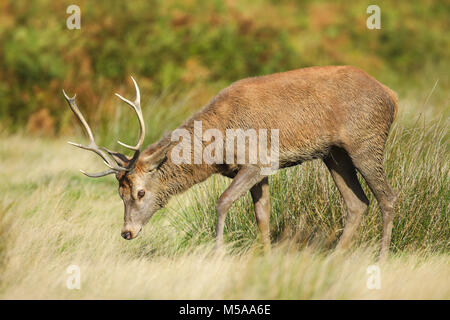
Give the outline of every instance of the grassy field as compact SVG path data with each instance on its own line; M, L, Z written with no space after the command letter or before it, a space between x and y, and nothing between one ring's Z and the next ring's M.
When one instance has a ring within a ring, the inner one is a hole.
M81 29L70 30L67 25L69 1L33 0L1 0L0 5L0 231L0 299L23 298L281 298L290 299L359 298L363 299L450 298L450 247L449 118L449 5L439 0L380 2L381 29L367 29L368 1L320 0L288 1L259 0L249 1L223 0L211 1L193 0L77 1L81 14ZM147 130L145 145L155 142L165 131L173 129L223 88L238 79L315 65L356 65L397 92L400 99L399 113L388 140L385 163L388 179L399 195L390 256L382 264L376 261L381 235L381 213L365 182L361 180L371 202L351 250L339 253L334 251L345 222L343 201L326 168L319 160L270 176L272 253L265 255L261 253L251 199L248 195L233 205L227 217L225 232L227 247L224 253L213 252L216 218L215 202L231 180L215 176L172 200L167 207L156 214L137 239L125 242L120 235L123 219L123 204L119 197L115 178L111 176L96 180L85 177L77 170L95 171L105 169L98 157L67 145L66 141L86 141L81 128L64 101L61 90L74 94L100 145L124 152L116 143L117 139L130 143L137 138L136 115L113 95L117 92L130 99L135 94L129 75L135 76L140 87ZM70 264L81 267L81 290L69 290L66 286ZM381 286L379 290L369 289L367 268L375 264L380 268Z
M422 99L400 100L400 112L389 139L386 152L386 167L389 180L400 195L390 257L380 264L375 260L381 233L381 215L374 199L364 183L364 188L371 202L352 249L346 253L332 251L343 228L343 203L324 165L317 161L279 172L270 179L272 203L271 234L274 247L270 254L264 255L260 251L250 197L246 196L231 208L226 224L227 252L215 253L212 249L216 216L214 202L230 181L224 178L214 177L173 199L166 208L157 213L138 238L132 241L125 241L119 236L123 218L123 206L118 195L115 178L89 179L78 172L78 168L93 169L102 168L96 157L65 144L66 138L48 139L1 132L0 160L0 298L116 298L279 299L365 299L450 298L449 155L448 105L432 105ZM81 267L81 290L68 290L66 268L73 264ZM375 290L367 288L367 267L374 264L380 267L381 289Z

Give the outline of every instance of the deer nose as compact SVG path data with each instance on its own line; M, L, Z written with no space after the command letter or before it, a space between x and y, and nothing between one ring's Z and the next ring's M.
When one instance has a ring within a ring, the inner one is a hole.
M131 240L131 233L129 232L124 232L123 234L122 232L122 237L127 240Z

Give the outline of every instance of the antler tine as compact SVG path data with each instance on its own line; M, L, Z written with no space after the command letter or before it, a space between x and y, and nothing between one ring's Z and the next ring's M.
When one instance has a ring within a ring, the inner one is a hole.
M109 170L97 173L91 174L92 173L88 173L82 170L80 170L80 172L87 176L91 178L97 178L105 176L110 174L114 174L118 171L111 169Z
M85 146L77 143L69 142L68 143L74 146L87 150L94 152L102 158L107 166L111 169L110 170L95 174L91 174L81 171L84 174L90 177L101 177L113 173L123 171L128 171L128 168L120 167L110 158L108 154L101 149L96 143L93 136L92 132L89 126L84 117L77 106L75 101L76 95L71 98L70 99L63 89L63 94L71 109L80 121L87 134L89 138L89 145Z
M121 142L122 141L116 141L122 146L135 151L140 151L141 148L144 141L145 135L145 125L141 108L140 103L140 91L138 86L134 78L132 76L131 78L134 84L136 91L136 97L134 103L129 100L121 96L120 94L116 93L116 96L126 103L131 106L136 113L139 121L140 129L139 137L136 146L131 146Z
M72 142L68 141L68 145L69 144L76 147L94 152L95 153L101 157L105 162L110 160L105 156L105 154L99 150L101 149L99 148L95 145L95 141L93 144L92 142L87 146Z

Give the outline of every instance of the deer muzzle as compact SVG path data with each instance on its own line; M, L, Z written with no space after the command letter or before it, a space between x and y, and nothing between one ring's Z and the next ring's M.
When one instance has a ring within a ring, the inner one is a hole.
M128 226L124 226L121 232L121 236L126 240L131 240L137 237L142 229L142 227L134 228L136 227Z

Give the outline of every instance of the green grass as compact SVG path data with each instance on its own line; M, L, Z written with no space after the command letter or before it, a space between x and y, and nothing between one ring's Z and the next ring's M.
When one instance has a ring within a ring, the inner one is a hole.
M123 206L118 195L116 178L88 179L77 172L79 168L95 170L102 167L97 157L67 145L64 139L46 139L2 132L0 151L0 233L0 298L283 298L288 299L365 298L450 298L449 267L450 238L449 213L449 121L442 117L442 106L429 105L425 111L422 101L413 103L403 100L397 121L393 127L387 144L385 166L389 181L400 194L389 260L378 264L382 272L382 290L369 290L366 286L368 265L375 264L381 233L381 215L375 200L365 183L361 180L371 203L350 251L340 254L333 250L343 228L344 205L328 172L320 161L308 162L301 166L280 171L270 178L271 202L271 236L274 248L269 255L261 255L252 205L248 195L233 205L227 217L225 230L227 245L226 253L213 253L216 217L215 204L217 198L230 182L227 178L215 176L172 200L166 208L158 212L135 241L125 241L120 237L123 215ZM72 264L80 265L82 272L82 290L68 290L65 285L67 267ZM114 141L116 128L103 137L106 141ZM168 117L172 127L183 112Z
M396 124L392 130L387 149L385 165L388 178L393 188L399 192L399 200L396 209L396 226L393 233L392 250L398 252L409 250L430 250L434 252L447 252L450 248L449 207L449 160L448 146L445 142L448 137L448 122L436 120L414 127ZM297 167L282 170L269 178L272 207L271 216L271 236L274 241L280 241L286 238L294 239L302 246L317 244L320 248L333 249L343 228L343 201L326 168L321 161L317 160ZM215 234L215 201L230 181L226 178L214 177L211 182L194 187L192 192L187 194L189 206L180 203L179 209L173 212L172 225L185 234L183 241L195 243L212 241ZM248 195L232 206L228 216L225 229L229 240L239 247L246 247L254 242L257 232L250 195ZM363 179L360 180L371 204L362 221L356 245L377 244L380 240L382 224L378 204Z

